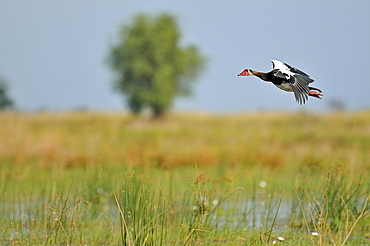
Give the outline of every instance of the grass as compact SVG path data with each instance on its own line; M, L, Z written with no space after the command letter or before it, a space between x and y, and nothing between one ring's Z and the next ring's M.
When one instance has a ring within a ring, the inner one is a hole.
M25 114L17 113L0 113L1 139L0 146L0 244L7 245L61 244L66 245L269 245L273 244L292 245L359 245L369 243L370 224L369 207L370 181L369 177L370 113L365 112L319 114L297 113L257 113L226 115L188 114L173 114L163 120L153 122L127 115L100 113Z

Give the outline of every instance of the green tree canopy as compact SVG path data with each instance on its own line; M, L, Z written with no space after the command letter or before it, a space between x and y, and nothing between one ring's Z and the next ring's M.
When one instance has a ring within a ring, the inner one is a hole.
M157 17L151 17L144 14L140 14L134 17L133 23L122 26L119 33L118 42L111 48L109 58L109 64L117 75L115 83L115 88L120 92L125 95L130 109L133 113L140 113L144 107L148 107L152 110L154 117L160 117L172 104L175 96L185 96L191 94L191 85L205 64L205 60L201 55L197 47L193 45L185 47L180 47L179 43L180 39L180 33L176 21L171 15L163 14Z
M14 107L13 106L13 101L7 94L7 92L8 88L7 83L5 83L4 79L0 78L0 110L10 108Z

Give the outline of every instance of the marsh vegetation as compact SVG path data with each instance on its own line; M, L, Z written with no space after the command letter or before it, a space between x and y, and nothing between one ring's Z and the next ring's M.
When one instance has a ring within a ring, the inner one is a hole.
M313 114L305 113L252 113L228 115L194 114L172 114L161 120L153 121L122 114L98 113L42 113L38 114L0 113L0 244L5 245L185 245L360 245L369 243L370 223L369 205L370 113L366 112Z

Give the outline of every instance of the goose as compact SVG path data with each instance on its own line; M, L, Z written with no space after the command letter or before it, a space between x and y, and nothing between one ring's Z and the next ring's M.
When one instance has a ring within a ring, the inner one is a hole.
M278 60L271 60L273 66L273 70L266 73L254 71L251 69L245 69L237 76L245 76L254 75L267 82L272 82L276 86L281 89L288 92L294 92L295 97L296 101L300 104L304 104L308 100L308 96L315 97L321 99L322 93L320 89L313 87L307 86L314 81L309 75L302 71Z

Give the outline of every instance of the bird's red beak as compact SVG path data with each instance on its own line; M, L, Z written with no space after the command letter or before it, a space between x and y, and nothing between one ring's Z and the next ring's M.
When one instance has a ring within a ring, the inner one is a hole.
M238 76L245 76L252 75L251 71L249 69L245 69L240 73L239 72Z

